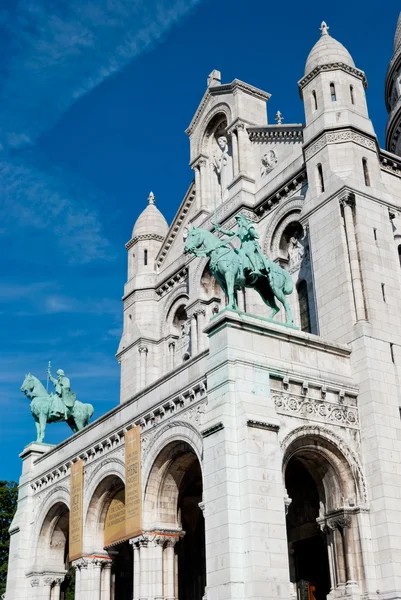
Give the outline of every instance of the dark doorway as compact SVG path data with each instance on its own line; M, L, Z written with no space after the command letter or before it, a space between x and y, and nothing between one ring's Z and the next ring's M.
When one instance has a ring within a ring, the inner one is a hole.
M326 536L322 533L316 520L319 516L320 501L319 492L323 494L323 488L319 489L308 467L308 461L295 456L289 461L286 471L286 486L287 492L292 501L289 507L287 517L287 533L289 548L290 574L291 581L297 585L299 600L325 600L330 590L330 577Z
M196 459L187 471L181 483L178 505L179 515L185 535L176 546L176 551L178 555L178 596L180 600L202 600L205 591L206 579L205 536L205 527L203 513L198 504L202 501L202 478L199 464Z
M113 548L112 579L112 586L114 586L114 596L115 600L132 600L133 596L133 547L127 542L119 544Z

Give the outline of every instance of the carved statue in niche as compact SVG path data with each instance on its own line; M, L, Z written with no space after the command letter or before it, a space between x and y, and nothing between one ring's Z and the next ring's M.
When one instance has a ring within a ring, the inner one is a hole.
M263 176L269 173L274 169L277 164L277 156L275 151L273 150L269 150L268 152L263 155L261 161L262 163L260 171L262 177Z
M233 168L232 153L228 138L224 131L219 130L215 136L218 148L220 153L213 155L213 167L216 173L219 186L220 198L223 203L228 197L228 186L231 182L233 178Z
M291 269L298 267L301 263L303 259L305 252L305 248L298 237L297 233L293 233L295 234L290 238L289 243L288 249L289 267Z

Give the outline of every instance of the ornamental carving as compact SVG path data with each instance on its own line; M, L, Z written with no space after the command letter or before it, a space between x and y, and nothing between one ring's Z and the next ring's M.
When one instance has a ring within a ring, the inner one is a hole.
M369 149L374 150L376 149L376 144L374 140L357 132L350 129L343 130L325 133L305 150L305 159L308 160L325 146L329 144L346 142L351 141Z
M306 419L327 422L349 427L359 427L359 420L357 408L345 405L339 405L327 401L315 399L305 396L300 396L284 394L273 394L272 397L276 410L279 413Z
M270 173L276 166L278 162L277 156L275 151L272 149L266 153L262 156L261 160L261 164L260 173L262 177Z

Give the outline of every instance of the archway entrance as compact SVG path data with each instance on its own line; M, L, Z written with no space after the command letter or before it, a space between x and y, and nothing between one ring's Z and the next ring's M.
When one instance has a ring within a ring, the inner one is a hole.
M202 477L199 464L196 459L186 472L181 483L178 504L178 511L185 535L177 545L178 567L178 597L182 600L201 600L204 594L206 581L205 556L205 525L203 515L199 505L202 501Z
M295 456L290 459L286 469L285 478L287 492L292 501L289 507L286 521L289 551L290 573L290 579L296 585L298 600L325 600L331 588L330 582L329 563L326 537L321 531L317 521L320 513L320 501L318 487L303 458Z
M166 598L178 598L182 600L202 600L205 592L206 578L205 537L205 529L203 513L201 509L203 485L200 463L192 447L187 442L177 441L169 444L159 453L153 465L147 484L145 499L145 512L146 528L153 532L155 536L159 536L159 544L162 550L155 553L160 557L155 569L162 572L160 580ZM141 562L144 548L141 548Z
M112 567L112 596L116 600L132 600L133 596L133 548L128 542L124 542L114 547L112 551L109 551L109 554L113 560Z

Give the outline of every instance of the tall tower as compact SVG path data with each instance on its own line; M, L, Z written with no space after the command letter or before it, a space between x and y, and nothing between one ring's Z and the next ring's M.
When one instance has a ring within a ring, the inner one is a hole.
M401 487L401 474L399 458L401 451L401 433L398 365L401 364L401 313L399 301L401 294L401 280L391 218L391 208L397 201L380 168L378 143L368 114L365 95L366 81L364 73L356 67L351 56L344 46L329 35L327 25L322 22L320 39L310 52L299 88L305 105L306 123L304 134L304 153L309 186L302 214L303 222L309 229L318 318L320 334L325 339L348 344L352 350L351 358L353 374L359 387L358 403L361 425L361 450L369 491L369 511L376 565L377 578L367 582L368 598L379 589L382 598L401 598L401 536L399 530L401 519L401 505L393 500ZM401 58L401 47L399 45L393 65Z
M393 56L391 60L387 71L385 83L385 99L387 110L389 115L386 127L386 149L391 152L401 156L401 63L401 13L400 13L397 24L394 41L394 47Z
M168 232L168 225L160 210L156 207L154 194L150 192L147 206L139 216L134 226L131 239L126 245L128 256L128 276L124 291L124 310L123 333L118 349L117 356L121 366L121 402L126 401L130 396L157 378L159 361L157 341L159 337L158 325L159 321L157 296L155 291L157 278L155 259Z

